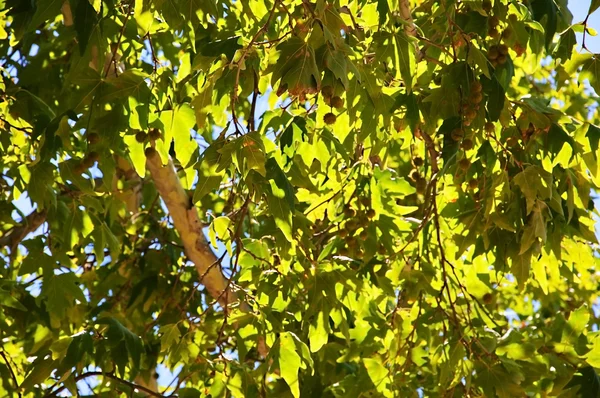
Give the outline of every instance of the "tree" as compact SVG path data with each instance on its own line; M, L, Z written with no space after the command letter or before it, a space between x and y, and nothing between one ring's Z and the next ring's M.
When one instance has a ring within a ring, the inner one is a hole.
M585 22L573 21L565 0L425 0L421 1L161 0L5 0L0 29L0 166L0 249L4 263L0 270L0 384L8 396L102 395L279 397L452 396L599 396L600 338L595 305L600 278L592 193L600 184L598 94L600 90L600 55L586 50L585 37L596 33ZM156 383L157 364L173 373L172 383ZM588 15L600 8L600 2L592 0ZM584 33L581 50L576 42L576 33Z

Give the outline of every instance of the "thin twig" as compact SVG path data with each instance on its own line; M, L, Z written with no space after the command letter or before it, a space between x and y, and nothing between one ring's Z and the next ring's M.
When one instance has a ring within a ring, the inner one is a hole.
M248 45L243 50L239 60L235 64L237 68L236 76L232 94L233 102L237 101L238 95L238 89L241 70L240 66L244 61L250 49L255 43L258 38L266 31L281 0L275 0L275 1L266 22L265 23L252 38Z
M4 360L8 368L15 385L16 390L19 397L23 397L20 391L20 387L13 369L8 359L7 358L3 349L0 349L0 355Z
M165 396L150 389L145 387L126 380L120 378L111 373L105 373L97 371L93 371L87 372L75 377L76 382L90 377L99 376L105 377L114 380L131 388L139 390L144 392L149 395L156 397L165 397ZM44 398L52 397L56 397L61 392L68 387L63 385L63 386L54 391L49 393L44 396Z
M121 43L122 38L128 21L131 15L131 10L128 9L125 20L124 19L123 25L120 31L117 42L113 49L112 50L111 55L111 59L106 69L104 77L107 78L110 70L110 66L112 63L115 69L115 76L117 76L117 67L115 59L116 54Z
M255 122L256 116L255 117L257 97L258 97L259 92L258 85L258 77L256 72L253 73L254 87L252 100L250 114L248 122L248 128L250 132L252 132L256 130Z

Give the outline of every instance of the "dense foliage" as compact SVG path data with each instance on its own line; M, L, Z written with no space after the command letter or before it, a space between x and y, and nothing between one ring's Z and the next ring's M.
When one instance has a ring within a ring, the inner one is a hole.
M565 0L27 0L1 0L0 49L0 254L0 388L7 396L120 395L347 397L468 396L599 396L600 338L598 313L593 311L600 279L594 223L593 190L600 185L599 142L600 55L588 52L584 39L596 32L583 21L573 21ZM155 383L157 366L174 372L172 383ZM588 13L600 8L600 1L593 0ZM583 33L583 46L576 45L576 33Z

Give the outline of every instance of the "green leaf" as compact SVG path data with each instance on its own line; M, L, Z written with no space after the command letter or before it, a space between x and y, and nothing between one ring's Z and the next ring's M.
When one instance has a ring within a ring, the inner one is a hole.
M375 386L378 392L382 393L387 390L387 385L389 381L389 372L380 359L370 358L364 358L363 363L367 370L369 377Z
M47 254L43 251L43 244L38 240L30 242L35 244L26 245L29 252L27 256L23 261L19 270L18 276L22 276L28 274L32 274L38 272L40 268L51 268L52 265L55 264L55 260L51 256Z
M532 211L537 198L544 199L549 199L552 194L552 175L541 168L537 166L529 166L523 171L516 175L513 180L514 182L520 189L527 201L527 215Z
M85 331L77 335L73 336L70 343L65 356L58 369L58 373L61 374L74 367L83 360L86 354L91 355L93 354L94 347L92 337L88 331Z
M586 362L591 366L595 368L600 368L600 332L593 332L588 334L588 343L589 341L588 347L590 350L586 355Z
M52 372L54 368L55 362L49 355L47 358L40 358L34 362L34 366L27 376L23 381L20 386L20 388L27 392L31 390L35 385L43 383L49 377Z
M99 319L96 323L102 325L108 325L108 330L105 332L105 336L112 347L117 347L119 343L123 343L128 355L132 361L134 369L139 369L140 361L143 350L141 338L133 333L114 318L110 317L104 317Z
M209 236L214 248L217 248L217 244L216 240L217 236L221 241L230 241L232 233L231 235L229 228L232 223L228 217L224 216L221 216L214 219L210 226L209 231Z
M489 115L490 121L495 121L499 120L502 111L504 107L505 97L505 93L504 89L496 78L493 74L491 79L482 79L484 91L488 95L487 107Z
M159 330L161 336L161 352L169 352L175 344L178 344L181 337L181 333L177 324L170 324L162 326Z
M246 174L250 170L254 170L264 177L266 176L265 163L265 148L261 138L258 132L253 132L247 134L240 138L241 151L237 154L239 163L245 163L247 166Z
M558 20L557 16L558 10L553 0L535 0L530 2L533 13L533 18L543 26L545 30L545 44L547 49L549 48L557 29Z
M293 242L292 227L292 212L289 206L289 204L285 197L285 191L281 190L277 187L273 190L274 183L271 183L270 189L266 193L267 202L272 216L274 219L275 223L289 242Z
M572 149L572 153L571 158L574 156L576 148L574 139L565 132L560 126L556 124L552 124L547 134L548 151L553 155L552 158L554 159L561 151L565 143L569 144Z
M151 95L150 90L145 80L149 76L139 69L129 69L115 77L111 77L106 80L107 86L106 90L104 90L100 101L105 101L122 100L131 97L135 98L141 104L148 102Z
M389 7L388 0L378 0L377 3L377 10L379 17L379 25L383 25L386 21L388 18L389 11Z
M588 15L591 14L597 10L600 6L600 0L592 0L590 4L590 6L588 11Z
M546 207L545 203L538 200L529 216L529 220L527 225L524 229L521 241L521 245L519 255L521 255L528 251L537 238L541 238L542 242L545 243L547 235L546 228L546 223L544 217L543 212Z
M9 283L4 283L0 282L0 306L8 307L16 309L22 311L27 311L27 308L20 303L13 295L17 295L19 293L14 293L10 290L11 287ZM9 289L5 289L7 286Z
M198 170L198 180L194 191L193 202L196 203L209 193L219 188L225 174L224 170L228 168L231 161L231 157L223 156L217 150L222 146L222 142L215 142L206 149L202 156L200 161L196 167Z
M176 157L184 168L188 166L193 155L197 148L197 145L191 135L191 130L194 126L196 122L194 111L186 103L173 110L163 111L160 116L160 120L164 127L164 145L160 147L159 151L164 163L168 156L168 148L172 140L174 140Z
M573 388L577 394L577 396L594 397L600 396L600 378L595 369L590 366L579 369L565 387L569 389Z
M321 74L318 69L314 51L312 47L298 37L293 37L284 41L277 46L277 51L278 59L273 71L271 83L275 87L279 81L278 93L280 95L287 90L293 96L303 97L307 94L311 94L316 93L321 81Z
M585 303L571 313L567 322L567 326L563 330L561 342L564 343L569 343L574 345L578 339L587 327L590 319L590 311Z
M290 210L293 211L295 207L295 198L294 189L288 180L286 175L281 169L275 159L269 158L266 164L266 173L271 185L271 189L274 195L275 195L279 198L284 198L286 201Z
M281 375L289 387L294 397L296 398L300 397L299 370L301 366L301 359L296 350L296 344L294 338L290 332L285 332L280 335L279 340L279 356L278 358Z
M144 145L137 142L134 134L124 135L123 139L128 149L130 159L133 166L138 175L143 178L146 172L146 158L144 150Z
M586 136L588 138L592 151L595 153L599 147L598 145L600 141L600 128L590 123L587 131Z
M46 297L47 301L46 305L48 310L60 318L64 316L66 310L74 305L74 301L77 300L82 303L86 303L86 299L81 289L78 285L79 281L75 274L69 272L57 275L52 272L44 272L44 279L42 285L41 295Z
M595 90L597 95L600 95L600 57L597 53L590 58L585 61L581 66L581 70L579 78L580 80L586 78L589 80L590 84Z
M319 351L328 341L329 335L328 329L328 325L329 315L323 311L316 314L314 322L310 324L309 329L309 333L310 351L315 352Z
M525 284L529 278L531 263L532 252L529 251L522 254L518 254L512 258L511 272L515 277L518 283L519 289L523 291Z
M29 31L37 29L40 25L52 18L55 18L60 12L61 7L63 3L63 0L38 0L36 3L36 11L31 20L29 24Z
M493 78L492 77L489 71L488 60L484 54L480 49L475 46L471 46L468 55L468 59L470 64L474 64L478 66L484 75L489 79Z
M563 62L570 59L574 48L577 43L575 32L570 28L563 32L560 36L559 42L555 49L554 56L561 59Z
M98 17L95 9L89 2L88 0L76 0L76 6L72 5L75 30L77 34L77 38L79 46L80 54L84 55L89 40L93 30L98 22Z

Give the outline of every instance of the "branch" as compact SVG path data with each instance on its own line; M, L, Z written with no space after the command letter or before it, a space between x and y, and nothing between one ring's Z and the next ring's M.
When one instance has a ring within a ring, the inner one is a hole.
M76 382L90 377L99 376L105 377L114 380L131 388L139 390L144 392L151 396L158 397L165 397L165 396L149 389L145 387L128 381L120 378L110 373L105 373L97 371L90 372L86 372L74 378ZM68 388L63 385L63 386L54 391L49 393L44 396L44 398L55 397L61 392Z
M237 70L232 95L232 100L233 102L237 101L238 95L238 89L241 70L241 66L245 59L250 49L255 43L260 36L266 31L281 0L275 0L272 8L266 22L265 23L252 38L248 45L243 50L239 60L236 62Z
M115 155L116 167L117 172L112 182L112 192L120 199L124 202L128 211L134 214L138 213L142 194L142 186L141 179L128 160L120 156ZM120 175L125 179L127 189L119 190L118 183Z
M46 209L41 212L34 211L26 217L24 223L19 226L16 226L10 230L0 238L0 248L7 246L9 247L12 254L20 243L29 233L34 231L46 221Z
M22 395L19 388L20 387L15 374L11 365L5 354L4 350L0 350L0 355L4 360L8 368L15 385L16 390L19 397L22 397Z
M210 267L219 261L211 249L202 230L202 224L199 218L197 210L182 186L180 180L175 171L174 166L171 160L164 166L157 151L153 149L146 151L147 160L146 164L152 179L171 216L175 227L181 237L186 254L195 265L199 275L204 275L202 282L212 297L218 300L224 306L236 300L236 295L230 290L226 279L222 273L220 267Z
M63 21L66 27L71 26L74 24L71 8L68 0L65 0L61 7L61 12L63 17Z
M399 4L400 10L400 14L403 20L406 21L405 29L405 33L409 36L414 37L416 36L416 28L415 28L410 8L409 0L400 0Z

